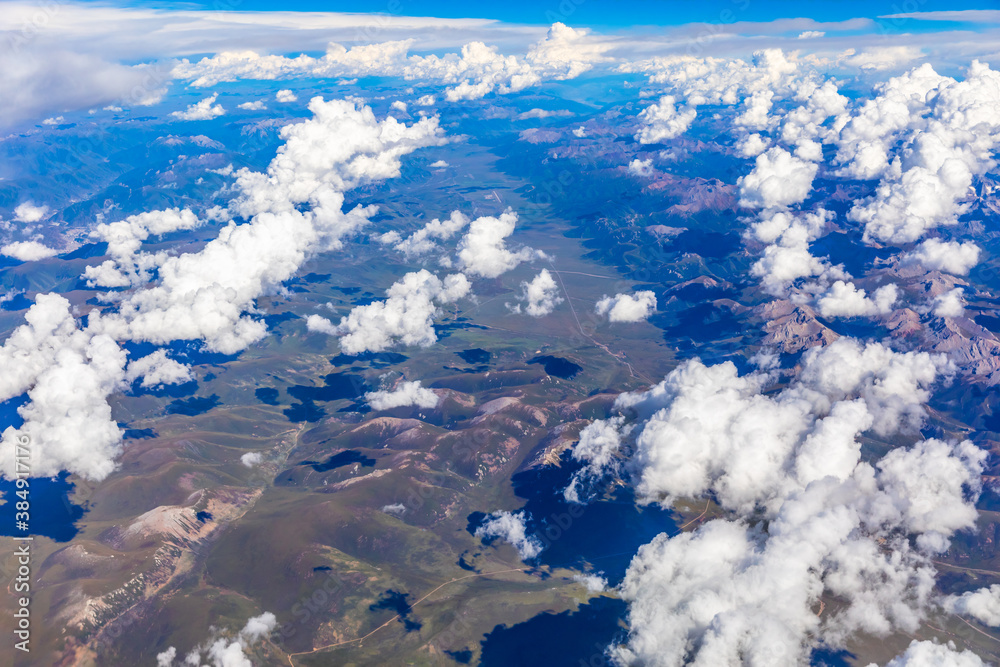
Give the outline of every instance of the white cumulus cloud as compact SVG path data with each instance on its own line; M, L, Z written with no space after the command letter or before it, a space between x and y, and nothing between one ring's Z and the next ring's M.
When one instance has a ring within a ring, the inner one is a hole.
M795 157L781 147L773 147L756 157L754 170L738 179L740 202L742 206L756 208L768 208L798 204L804 201L811 191L812 183L818 168L815 164Z
M257 452L248 452L240 456L241 464L249 468L251 468L261 463L263 459L262 453Z
M816 302L817 310L825 317L831 318L838 317L860 317L887 314L891 311L898 298L898 288L891 283L875 289L870 298L864 289L857 288L854 283L837 280L832 284L827 292L818 298Z
M636 136L636 140L643 144L658 143L678 136L688 129L695 117L697 112L692 108L677 109L675 105L676 99L670 95L661 97L658 102L650 106L638 115L644 125Z
M648 177L652 175L653 171L651 158L644 160L636 158L629 162L627 169L629 173L633 174L640 177Z
M141 387L152 387L184 383L193 379L190 367L169 358L166 351L161 349L143 357L131 361L126 370L126 381L131 382L141 378Z
M904 255L900 261L904 264L918 264L928 270L935 270L960 275L966 275L978 262L980 254L980 248L973 242L942 241L936 238L931 238L924 241L912 251Z
M50 208L45 205L38 206L30 201L25 201L18 205L14 210L14 219L21 222L31 223L40 221L49 214Z
M498 217L486 216L478 218L470 223L469 230L459 243L457 253L460 267L468 274L487 278L494 278L514 268L523 262L545 257L544 253L525 246L513 252L506 246L506 240L514 231L518 217L516 212L509 208Z
M543 548L541 541L535 536L527 534L526 522L527 518L523 511L514 513L506 511L499 511L489 515L485 521L475 532L476 536L482 538L500 538L512 545L517 551L522 560L529 560L538 556Z
M20 241L7 244L0 248L0 254L17 259L21 261L36 261L57 255L58 251L39 242L35 241Z
M595 312L599 315L607 317L610 322L636 322L645 320L655 312L657 305L656 294L652 291L646 290L629 294L619 293L612 297L606 295L596 303Z
M965 309L964 291L962 287L958 287L938 295L934 298L931 306L933 314L937 317L960 317L964 315Z
M525 304L524 311L527 315L534 317L540 317L550 314L558 304L562 303L564 299L558 295L559 289L555 280L547 269L543 269L530 281L521 282L522 292L518 299ZM517 313L521 312L521 305L507 305L512 311Z
M277 619L273 613L265 612L258 616L250 618L245 626L235 636L213 629L213 637L192 649L181 663L175 663L177 653L176 648L172 646L157 655L157 667L171 667L175 664L198 667L253 667L253 663L247 653L248 649L270 635L277 626Z
M397 239L398 234L394 237L383 237L383 241L387 240L393 244L393 249L403 253L409 259L422 256L438 248L437 241L448 240L469 224L469 218L458 211L453 211L449 218L443 220L435 218L420 229L405 239Z
M958 651L954 643L940 644L929 641L920 641L914 640L903 654L886 663L886 667L985 667L986 663L974 653L968 650ZM875 667L874 663L868 667Z
M365 393L365 399L371 408L376 411L393 409L398 407L415 406L428 409L436 407L439 401L439 397L432 390L422 387L421 381L404 381L391 390L381 390Z
M968 616L988 626L995 627L1000 627L1000 585L995 584L989 587L967 592L960 595L947 596L942 605L952 613Z
M176 111L171 113L172 116L180 120L190 121L209 120L224 115L225 111L221 104L215 104L218 94L213 94L212 96L205 98L194 104L190 105L183 111Z
M425 269L407 274L386 291L387 299L356 307L334 327L319 316L311 316L308 325L311 330L340 335L340 347L345 354L356 355L367 351L379 352L400 344L427 347L436 342L437 338L433 325L434 318L440 314L440 306L467 296L471 284L463 274L452 274L440 279Z

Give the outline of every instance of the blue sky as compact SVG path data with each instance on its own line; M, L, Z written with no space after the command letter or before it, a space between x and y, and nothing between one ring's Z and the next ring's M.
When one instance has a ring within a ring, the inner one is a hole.
M838 21L861 17L872 18L900 13L984 9L1000 9L1000 2L977 2L966 0L883 0L874 2L862 0L835 0L824 2L804 2L800 0L714 0L693 2L688 0L507 0L503 2L479 4L456 0L191 0L187 2L134 2L128 4L166 8L224 9L247 11L317 11L382 13L449 18L490 18L514 23L549 24L556 16L573 25L608 26L677 25L695 22L724 23L735 21L767 21L783 18L807 17L819 21ZM940 29L941 23L901 18L901 24L893 27L909 30Z

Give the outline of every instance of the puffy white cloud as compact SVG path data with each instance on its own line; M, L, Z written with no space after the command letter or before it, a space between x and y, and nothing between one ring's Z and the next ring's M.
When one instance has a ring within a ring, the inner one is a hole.
M738 59L698 58L691 56L666 56L625 64L620 69L627 72L644 72L652 83L659 84L679 93L684 102L691 106L698 106L706 104L733 105L756 92L770 91L778 98L791 97L807 74L803 74L798 63L790 59L779 49L764 49L754 53L750 63Z
M329 335L337 335L338 331L337 327L329 320L321 316L314 314L308 316L307 321L307 329L312 332L323 333Z
M826 33L822 31L808 30L800 33L797 37L797 39L811 39L823 37Z
M381 390L365 393L365 399L371 408L377 411L409 406L416 406L429 409L436 407L440 399L432 390L422 387L421 381L417 381L404 381L391 390Z
M405 505L401 503L396 503L383 506L380 511L393 515L400 516L405 513L407 509Z
M328 102L316 96L308 103L313 119L283 127L280 135L286 141L264 174L244 169L237 172L236 188L240 195L229 205L233 213L245 217L266 213L286 215L298 204L309 203L313 208L317 226L334 235L333 243L344 233L342 227L346 221L335 213L342 203L341 192L361 184L399 176L400 158L420 147L444 144L436 118L425 118L408 126L389 116L379 122L370 108L354 100L332 100ZM365 209L357 208L355 215L361 215Z
M839 133L832 141L838 146L837 161L845 165L842 173L857 178L881 178L873 196L856 204L849 213L850 219L864 225L865 238L898 244L915 242L934 227L954 224L967 207L967 199L974 175L981 174L996 165L993 155L1000 138L1000 74L983 63L973 62L962 82L939 75L926 64L876 87L876 95L853 113L840 115L833 125Z
M10 426L4 433L0 448L11 461L0 469L7 478L13 475L14 447L18 437L25 436L31 439L32 475L49 476L67 470L91 479L102 479L114 469L114 459L120 451L121 431L112 416L106 397L140 378L144 387L190 379L188 368L168 359L162 350L132 362L126 372L126 354L112 338L88 328L79 328L66 299L55 294L41 294L25 316L27 322L15 330L0 349L0 361L9 369L0 388L1 401L26 393L30 401L18 410L25 424L17 430Z
M595 311L598 315L607 317L610 322L636 322L645 320L656 311L657 304L656 293L647 289L630 294L620 293L612 297L606 295L595 304Z
M476 536L482 538L500 538L512 545L517 551L522 560L529 560L535 558L541 553L543 546L541 542L536 536L527 534L526 523L526 516L523 511L514 513L506 511L499 511L489 515L485 522L474 532Z
M16 328L0 349L0 364L6 369L0 382L0 401L28 393L29 402L17 410L25 423L19 430L9 427L4 431L0 449L4 457L0 469L7 478L13 478L16 441L21 435L31 439L31 474L35 476L51 476L67 470L91 479L103 479L114 469L114 457L120 452L121 431L112 416L106 397L113 392L124 388L126 354L111 337L78 328L68 300L56 294L40 294L25 316L26 323Z
M430 168L437 169L441 169L449 167L449 163L443 160L437 160L429 165Z
M394 250L401 252L409 259L426 254L438 248L436 240L447 240L451 238L458 232L469 224L469 218L458 211L454 211L448 219L442 220L435 218L419 230L408 237L397 241L390 237Z
M786 144L796 146L795 155L803 159L818 162L823 159L822 147L818 140L826 141L832 132L824 125L829 117L842 115L850 102L847 97L839 93L837 86L832 80L827 80L820 84L810 79L801 84L796 95L796 100L802 103L788 111L781 120L781 140Z
M629 173L633 174L640 177L647 177L651 176L653 172L652 163L652 158L643 160L636 158L629 163L627 168Z
M168 358L166 351L161 349L143 357L134 360L129 363L126 372L126 381L131 382L141 378L141 386L146 388L169 384L178 384L192 380L190 367Z
M257 101L247 102L241 103L237 105L237 108L245 110L263 110L267 108L265 104L262 100L255 100Z
M576 472L564 492L564 496L568 502L579 503L589 496L589 489L599 480L609 474L618 474L622 459L619 455L626 431L624 415L617 415L605 420L594 421L581 431L578 442L571 452L574 459L585 464L583 468Z
M933 604L934 573L930 558L944 548L953 532L975 526L974 501L985 454L968 442L952 443L930 440L893 450L873 464L862 460L859 435L870 430L886 437L901 430L917 433L924 415L923 403L938 372L952 369L943 356L894 352L881 345L841 338L827 347L806 352L797 375L780 390L768 390L778 376L760 372L739 376L731 362L708 367L695 360L686 362L650 391L620 395L615 405L618 415L581 433L584 467L574 492L610 468L627 471L641 502L659 502L668 508L676 499L710 495L733 519L716 519L687 534L659 536L635 555L618 593L630 604L628 643L613 648L613 657L623 664L802 665L819 642L838 647L855 632L882 634L897 629L912 633ZM824 592L843 603L818 617L813 610Z
M215 638L211 638L193 649L179 665L185 665L191 667L253 667L253 663L247 653L247 649L270 635L278 624L274 614L265 612L259 616L250 618L244 628L233 637L226 633L221 633L213 628ZM175 664L176 648L172 647L157 655L157 667L170 667Z
M873 239L895 243L908 243L916 241L928 230L943 224L953 224L962 209L956 201L959 194L966 192L971 184L971 174L958 160L948 160L940 165L939 169L933 171L919 167L908 171L897 180L882 183L878 187L874 196L852 208L848 215L849 219L864 224L866 240Z
M811 254L809 244L824 235L834 215L822 208L812 212L796 214L784 210L774 211L764 210L748 231L748 236L766 244L762 257L752 266L751 273L762 278L762 286L767 293L777 296L787 296L801 278L816 278L805 291L823 290L832 280L844 280L849 278L841 266L831 266L827 258L817 258Z
M605 60L603 55L610 47L590 37L588 31L572 29L560 23L554 23L545 38L533 45L523 59L500 54L498 50L481 42L471 42L462 47L460 54L447 54L443 56L411 57L402 71L406 79L437 80L450 85L444 94L448 101L479 99L492 92L506 94L521 91L546 79L564 80L574 78L591 68L593 63Z
M986 625L993 627L1000 627L1000 585L995 584L989 587L967 592L961 595L955 595L947 596L943 602L944 608L953 613L968 616Z
M845 338L805 354L799 381L774 399L759 395L769 376L758 373L740 377L731 363L709 366L688 361L647 393L621 395L615 409L642 415L669 404L671 410L650 421L636 439L637 491L648 499L694 496L712 487L725 507L748 508L759 498L782 492L783 468L803 435L803 424L821 425L814 412L828 412L831 401L844 401L855 393L865 398L865 414L855 415L861 431L873 426L880 434L918 425L925 414L920 404L929 397L927 389L939 368L948 368L945 358L919 353L897 354L879 344L862 345ZM820 477L829 474L841 475L830 451L824 463L816 468ZM803 485L813 480L801 461L797 473ZM843 476L853 470L853 464L843 466Z
M885 667L985 667L986 663L974 653L968 650L958 651L952 641L942 645L929 641L920 641L914 640L903 654L890 661ZM875 667L874 663L868 667Z
M148 282L152 277L152 271L161 265L169 255L165 252L152 254L139 252L143 243L151 236L157 236L175 231L192 229L202 224L190 209L172 209L146 212L130 216L122 221L100 224L91 232L91 236L108 243L108 255L112 258L96 266L88 266L83 274L91 286L116 287L136 286Z
M963 486L975 480L976 489L985 454L968 441L953 444L931 439L919 442L911 448L893 449L876 464L879 471L879 482L885 491L885 495L866 507L871 513L866 520L871 523L888 522L918 536L916 545L931 553L944 552L948 546L947 538L956 531L973 526L978 515L974 505L969 503L964 496Z
M524 311L527 315L534 317L540 317L550 314L558 304L562 303L564 299L558 295L559 289L555 280L547 269L542 269L539 274L530 281L521 282L522 293L519 297L519 300L526 303ZM513 312L521 313L521 305L512 306L507 305Z
M762 278L762 286L767 293L777 296L784 295L792 284L801 278L817 276L826 277L830 275L841 277L843 273L830 266L826 260L812 256L806 243L794 243L790 240L782 243L767 246L762 257L753 266L751 270L753 274Z
M864 289L857 288L854 283L837 280L832 284L827 292L818 298L816 302L817 310L825 317L857 317L887 314L891 311L898 297L898 288L893 284L887 284L875 290L869 299Z
M25 201L18 205L14 210L14 219L21 222L30 223L38 222L48 215L50 209L47 205L37 206L32 201Z
M457 253L460 266L466 273L487 278L494 278L514 268L523 262L545 257L544 253L527 247L512 251L507 248L506 240L514 231L518 217L516 212L509 208L498 217L484 216L472 221L469 226L469 230L459 243Z
M963 288L959 287L937 295L932 302L932 312L937 317L960 317L964 315L965 301L963 297L964 292Z
M942 271L958 275L966 275L979 262L980 248L975 244L971 242L942 241L936 238L931 238L924 241L912 251L904 255L901 260L902 264L918 264L928 270Z
M819 545L805 553L792 554L783 562L756 545L744 525L713 520L694 533L684 533L670 540L664 533L640 549L630 565L619 594L630 603L628 645L615 647L611 653L618 663L628 665L642 664L673 667L685 664L733 666L746 664L782 667L808 663L800 636L815 631L818 622L809 611L808 572L803 571L806 564L796 562L800 556L806 562Z
M0 254L17 259L21 261L36 261L57 255L58 251L39 242L35 241L20 241L7 244L0 248Z
M525 58L542 76L560 80L573 79L590 70L595 63L607 62L613 59L603 55L614 46L611 42L596 37L587 29L574 29L558 21L551 25L544 39L531 46Z
M586 130L585 126L580 126L572 131L573 136L578 138L582 138L586 137Z
M496 48L480 42L470 42L462 47L460 54L447 54L441 58L435 55L412 58L403 70L405 78L413 80L437 80L450 85L445 92L445 98L450 102L479 99L494 91L504 94L518 92L541 81L539 73L528 63L513 56L503 56Z
M173 663L177 655L177 651L175 647L171 646L167 650L157 654L157 667L170 667Z
M282 103L288 103L297 101L298 97L294 93L294 92L288 89L282 89L276 92L275 98L277 102Z
M767 150L770 145L770 141L757 133L754 133L741 137L736 144L736 148L740 155L747 157L755 157Z
M818 168L816 164L794 157L787 151L779 147L773 147L756 158L754 169L746 175L739 178L737 182L740 196L740 205L753 208L768 208L791 205L801 203L808 197Z
M685 108L678 110L675 105L676 99L672 96L668 95L660 98L659 102L652 105L640 112L639 117L643 124L642 128L636 135L635 139L644 144L658 143L675 137L683 133L690 126L696 115L696 110L692 108Z
M400 344L428 347L438 340L433 325L434 318L440 314L440 305L451 303L464 296L470 291L470 283L463 274L453 274L440 279L425 269L407 274L386 291L387 299L356 307L334 328L318 316L311 316L308 322L310 330L340 335L340 347L345 354L356 355L367 351L379 352Z
M651 83L661 85L671 92L669 105L663 110L666 122L661 124L669 134L676 135L690 124L697 106L707 104L734 106L742 101L742 110L735 118L735 126L752 131L770 130L775 126L782 111L775 112L775 101L793 99L802 103L790 114L785 114L786 126L784 141L797 147L795 152L798 157L815 161L821 158L821 147L815 138L828 134L822 123L829 116L844 111L848 98L839 95L833 81L825 81L810 67L804 68L797 54L786 55L779 49L765 49L754 53L750 64L740 59L700 58L689 56L657 57L621 66L621 71L646 73ZM759 145L762 141L759 136L755 141L737 146L747 156L757 155L763 150ZM671 115L673 104L685 103L684 111Z
M749 233L756 239L766 244L778 243L790 236L794 237L795 241L801 240L807 243L819 238L824 234L826 226L833 219L833 213L824 209L817 209L816 211L797 214L786 211L765 212L751 226ZM787 241L790 246L793 241Z
M774 92L770 90L756 91L744 100L744 111L736 117L735 122L752 130L765 130L774 125L777 119L770 116Z
M793 154L800 160L818 162L823 159L822 144L833 131L826 124L827 118L844 113L849 99L839 93L834 80L825 80L811 67L819 61L813 56L800 59L797 53L785 55L779 48L756 51L750 64L738 59L698 58L687 56L658 57L622 66L622 71L645 72L651 83L662 85L673 94L661 99L670 103L662 109L651 107L643 115L658 109L664 120L660 125L667 137L676 135L690 124L696 106L708 104L733 106L743 102L734 119L735 126L748 132L772 131L781 121L781 141L794 149ZM768 140L756 134L738 136L736 150L747 158L759 155L767 149ZM787 111L775 102L792 99L799 104ZM685 102L685 111L677 112L673 105Z
M889 153L898 136L923 114L927 96L947 81L946 77L939 76L929 65L925 65L875 86L875 95L850 113L843 114L836 119L835 126L838 132L834 142L838 150L835 161L845 165L840 173L853 178L868 179L877 178L889 169Z
M213 94L212 96L205 98L194 104L190 105L183 111L176 111L171 113L172 116L180 120L190 121L209 120L225 114L225 109L219 104L215 104L218 94Z
M257 452L247 452L240 457L241 464L249 468L251 468L261 463L263 459L262 453Z
M420 106L431 106L435 104L435 96L428 94L420 97L416 100L416 104Z
M865 520L866 504L882 502L893 493L880 487L867 464L861 464L856 475L842 483L832 478L820 479L799 495L790 498L766 529L766 537L741 522L713 520L696 531L669 538L663 534L637 553L621 587L621 595L630 602L630 642L613 652L623 663L666 665L695 664L735 666L749 664L788 666L807 664L810 650L819 639L838 647L853 632L881 635L896 627L913 633L928 605L934 575L926 557L911 550L908 544ZM824 590L844 601L843 608L818 616L813 610ZM879 541L866 534L875 530Z
M573 576L573 580L581 583L590 593L599 593L604 591L607 589L608 583L606 579L594 574L578 574Z
M269 612L265 612L257 617L251 617L243 629L241 630L240 635L251 642L255 642L269 635L274 629L277 623L275 615Z

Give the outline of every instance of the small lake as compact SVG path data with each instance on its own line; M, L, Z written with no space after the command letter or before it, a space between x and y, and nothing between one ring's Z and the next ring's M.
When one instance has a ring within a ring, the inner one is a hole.
M528 361L529 364L541 364L548 375L566 379L572 378L584 369L581 366L566 359L550 355L537 356Z
M624 639L625 630L617 622L626 615L626 604L621 600L605 597L597 597L574 612L568 611L557 614L545 612L526 621L509 627L498 626L482 640L481 667L488 667L597 667L611 664L603 653L608 645Z
M15 524L16 502L20 499L15 495L16 481L0 479L0 496L5 502L0 507L0 535L19 537L29 535L47 537L57 542L66 542L72 539L79 531L75 524L83 515L86 508L74 504L69 500L75 485L68 481L69 473L63 472L54 478L33 478L29 479L30 527L28 532L18 531Z

